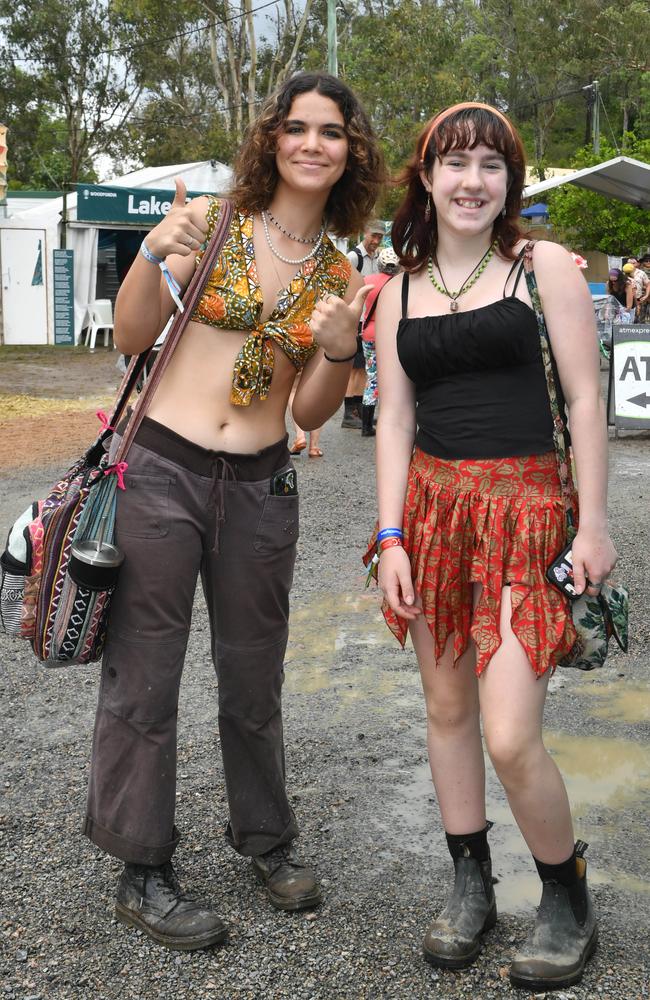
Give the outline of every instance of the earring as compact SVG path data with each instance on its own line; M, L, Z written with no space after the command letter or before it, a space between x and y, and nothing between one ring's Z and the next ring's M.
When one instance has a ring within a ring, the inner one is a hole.
M505 218L507 213L505 203L500 213L502 218Z
M431 194L432 193L428 192L427 197L424 213L424 219L426 223L429 223L431 219Z

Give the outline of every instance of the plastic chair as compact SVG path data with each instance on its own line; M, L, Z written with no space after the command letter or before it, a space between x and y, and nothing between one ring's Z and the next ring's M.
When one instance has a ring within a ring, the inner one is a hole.
M104 346L108 348L109 342L109 336L114 327L112 309L112 304L109 298L95 301L88 306L91 321L86 333L86 344L90 349L94 351L97 334L102 330L104 337Z

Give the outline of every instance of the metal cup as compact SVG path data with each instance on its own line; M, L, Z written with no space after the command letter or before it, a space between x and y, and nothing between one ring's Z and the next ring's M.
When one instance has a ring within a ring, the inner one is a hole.
M71 578L77 585L93 591L102 591L111 589L115 586L119 574L119 570L124 559L124 554L114 545L104 541L107 516L103 516L101 523L98 538L79 542L72 545L71 554L68 569Z

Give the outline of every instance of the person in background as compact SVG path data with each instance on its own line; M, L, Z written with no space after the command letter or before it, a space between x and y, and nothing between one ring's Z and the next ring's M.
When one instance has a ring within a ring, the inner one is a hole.
M301 375L297 375L288 403L288 412L294 426L294 440L290 447L290 454L293 456L299 456L307 447L307 433L298 425L293 416L293 402ZM308 432L309 438L309 443L308 456L311 458L319 458L323 457L323 452L319 445L322 427L319 427Z
M623 267L623 271L629 276L634 284L635 292L636 310L635 323L640 324L646 322L650 313L649 307L650 297L650 279L643 269L640 268L638 259L631 256Z
M606 287L607 294L613 296L625 310L634 310L635 302L635 287L631 278L620 269L614 268L610 270Z
M362 415L362 436L375 437L374 423L375 411L378 397L375 340L375 321L374 316L380 291L384 286L400 269L399 257L391 247L384 247L377 254L378 273L366 276L364 280L372 289L366 300L362 322L362 337L366 376L366 385L363 396Z
M382 158L371 125L357 98L341 81L325 73L297 73L266 101L239 150L230 198L234 208L227 238L129 452L124 490L117 490L116 542L126 555L111 609L97 710L84 832L96 846L124 862L116 898L116 917L165 947L188 951L222 942L228 929L211 907L182 892L171 861L181 836L175 821L178 694L191 625L196 583L200 576L209 616L213 659L218 681L218 723L229 814L225 840L248 864L273 908L296 911L318 905L322 895L314 872L296 853L298 825L287 794L281 697L290 600L299 524L297 476L288 452L285 413L297 371L303 373L292 404L295 417L305 429L317 428L339 408L349 374L366 290L360 276L325 234L358 231L372 212L381 184ZM223 209L219 198L201 196L187 203L185 185L179 180L168 216L149 232L118 293L114 335L120 351L137 355L152 345L175 308L159 264L164 261L181 289L187 287ZM200 836L212 843L214 834L205 820ZM119 427L110 445L113 456L121 438Z
M357 350L344 399L344 413L341 426L348 429L360 429L362 425L361 417L362 399L366 384L365 362L361 339L359 335L357 343ZM363 241L346 254L352 265L363 277L378 273L377 253L385 232L383 224L376 220L369 223L364 231Z
M409 631L419 664L426 705L429 761L456 879L448 900L424 937L424 956L434 965L461 969L477 960L483 936L497 921L486 813L483 732L486 748L542 882L542 898L534 926L510 967L510 983L531 993L578 983L598 940L597 922L586 878L585 844L574 841L572 817L564 781L541 736L549 676L577 640L569 600L546 581L546 570L566 545L566 522L538 324L523 271L534 269L562 391L568 407L580 506L579 528L572 544L575 590L595 597L617 558L607 527L607 431L600 382L594 311L588 287L566 250L553 242L527 243L518 227L526 165L522 142L512 123L496 108L468 101L439 112L425 127L402 179L407 191L393 221L392 238L405 271L383 290L375 318L380 407L377 431L377 459L379 578L386 622L403 645ZM374 539L364 561L376 551Z

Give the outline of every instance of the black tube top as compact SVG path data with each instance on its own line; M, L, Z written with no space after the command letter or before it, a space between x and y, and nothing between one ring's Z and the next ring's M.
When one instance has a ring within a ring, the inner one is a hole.
M445 459L483 459L540 454L553 450L553 427L536 317L531 308L515 296L508 296L482 307L467 311L417 318L403 317L398 324L397 349L401 366L416 387L417 425L416 444L427 453ZM564 399L559 395L560 409L564 413Z

